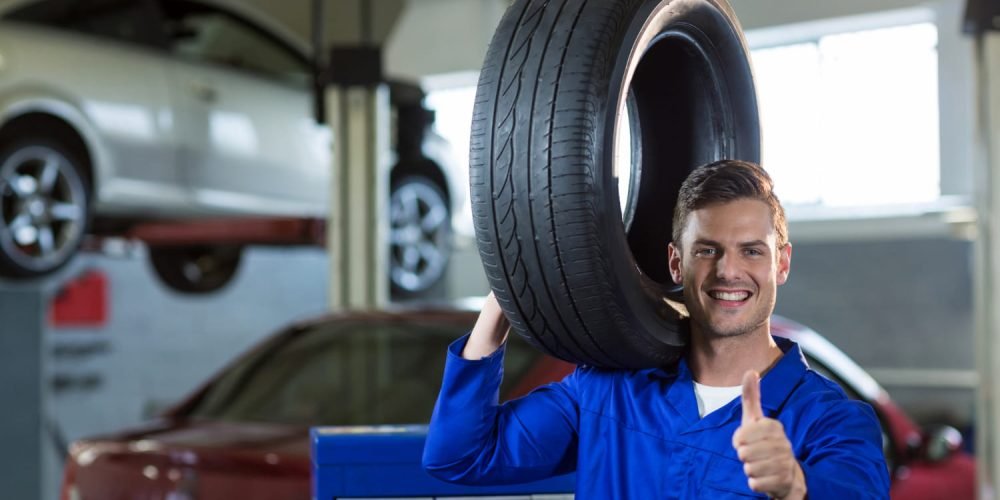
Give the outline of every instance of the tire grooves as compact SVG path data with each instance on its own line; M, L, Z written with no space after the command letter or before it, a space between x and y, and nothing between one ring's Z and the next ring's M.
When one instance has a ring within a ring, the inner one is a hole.
M615 49L609 43L617 34L626 32L637 8L641 8L641 1L612 3L605 18L611 21L601 25L599 32L595 34L593 46L600 48L594 50L595 56L592 60L602 59L594 64L606 71L610 71L613 66L610 62L616 58ZM641 333L634 332L627 324L628 318L621 308L611 308L607 320L611 326L619 332L618 338L622 341L616 345L616 351L623 366L628 365L627 358L631 355L633 364L637 355L645 357L656 350L655 346L647 345L639 348L633 343L645 341L646 336ZM589 79L588 102L592 103L594 99L602 89L596 88L596 81L611 82L605 74L600 77ZM601 266L603 274L610 275L614 273L613 267L607 258L597 259L597 264ZM603 296L616 298L616 294L609 280L600 283L603 287ZM609 99L609 106L613 102L617 105L617 95L611 95ZM597 119L596 113L592 113L587 119ZM633 346L624 345L630 341ZM597 123L592 123L591 127L596 127ZM602 43L595 42L602 39Z
M553 307L553 312L563 329L561 334L552 330L545 314L538 314L537 303L537 297L535 313L542 318L543 328L564 342L568 339L577 349L588 357L594 357L593 353L581 344L571 331L558 309L544 270L540 270L539 274L542 280L543 288L549 302ZM532 189L533 170L532 165L531 145L535 126L533 111L529 116L528 130L527 134L528 142L528 165L527 180L528 210L530 226L535 232L538 228L535 223ZM536 72L536 82L540 80L542 71L546 64L546 57L551 41L557 30L551 28L541 51ZM558 25L564 10L569 0L563 0L554 17L554 24ZM551 193L551 176L552 166L551 154L546 163L545 167L549 175L548 189ZM537 84L532 93L530 110L534 110L539 91ZM536 239L533 246L537 263L543 263L539 250L539 244ZM553 84L552 102L554 107L558 93L558 77ZM549 207L550 220L553 229L551 233L554 241L554 215L551 209L552 204L548 203ZM555 120L554 113L549 115L549 129L548 136L551 144L551 125ZM568 40L563 46L564 55L569 44ZM571 31L568 36L573 36ZM545 197L547 203L549 197Z
M504 84L503 79L507 69L507 63L511 55L511 48L518 32L521 31L525 16L531 4L530 0L526 0L524 8L519 15L511 36L511 41L507 46L498 72L491 121L496 122L497 109L500 104L500 97L512 88L514 80L505 90L500 91ZM510 280L511 275L508 271L507 260L504 255L503 249L499 248L502 244L500 224L494 223L493 228L494 235L498 248L497 260L503 271L503 278L511 285L515 285ZM496 222L496 198L499 194L494 188L496 184L496 168L489 168L490 174L490 196L494 203L490 203L490 207L492 219ZM550 352L559 353L558 344L551 348L546 342L527 328L520 328L529 334L543 347ZM509 301L516 309L522 323L525 321L526 315L521 303L517 299ZM491 164L496 160L495 151L495 141L492 137L489 142L489 160ZM513 141L513 125L511 134L505 141L504 148ZM511 168L508 168L507 177L511 176ZM513 198L509 209L513 212ZM547 1L542 4L539 11L546 5ZM507 116L513 115L513 109ZM515 217L515 229L516 227L516 215Z
M578 325L582 328L590 342L590 346L585 347L580 341L567 324L567 319L557 306L554 311L563 329L561 337L564 341L569 338L580 348L587 352L589 359L603 358L614 364L613 358L596 343L594 337L579 313L578 307L571 293L563 266L565 262L560 254L560 247L556 229L556 217L554 199L553 179L559 177L553 175L554 169L552 152L554 140L554 127L557 115L555 111L559 97L559 83L566 61L567 53L583 10L588 7L586 1L579 4L561 51L556 69L556 74L552 84L548 129L545 135L547 139L546 158L549 194L546 198L544 208L548 210L549 233L552 238L552 248L559 262L558 269L561 280L561 285L569 301ZM541 275L545 285L549 300L555 305L555 301L545 271ZM536 253L540 262L542 258Z
M601 347L582 316L579 305L570 290L563 255L560 249L559 238L553 238L553 243L559 264L558 268L573 312L587 337L602 355L614 365L621 365L618 361ZM560 83L570 44L568 40L559 62L553 94L558 97ZM587 1L582 1L571 26L569 35L570 40L575 32L581 16L587 5ZM556 235L555 212L554 204L550 203L549 208L552 234ZM558 157L552 157L552 136L550 133L550 142L548 150L550 157L549 164L551 165L552 159L558 159ZM555 117L557 99L553 99L550 115ZM553 169L549 168L549 185L552 186L553 176ZM589 215L595 216L596 212L592 206ZM574 338L571 334L567 336Z

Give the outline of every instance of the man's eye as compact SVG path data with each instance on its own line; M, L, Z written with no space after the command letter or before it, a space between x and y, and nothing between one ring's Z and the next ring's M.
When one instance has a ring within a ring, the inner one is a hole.
M714 256L717 251L713 248L703 248L695 250L695 256L706 257Z
M764 254L761 250L753 248L748 248L746 249L745 250L745 254L749 256L760 256Z

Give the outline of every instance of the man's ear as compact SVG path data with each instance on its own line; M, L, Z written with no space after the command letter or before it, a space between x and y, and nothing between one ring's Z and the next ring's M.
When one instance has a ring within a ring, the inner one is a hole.
M681 250L671 242L668 245L668 265L671 276L675 284L682 285L683 274L681 270L682 263L681 260Z
M776 281L778 285L782 285L787 281L790 270L790 264L792 252L792 245L789 241L778 253L778 265Z

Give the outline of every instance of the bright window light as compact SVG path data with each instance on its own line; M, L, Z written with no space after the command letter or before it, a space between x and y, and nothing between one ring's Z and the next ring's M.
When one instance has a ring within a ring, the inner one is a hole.
M426 107L435 111L435 128L439 134L449 140L460 165L467 167L469 156L470 130L473 112L476 89L475 85L430 91L425 100Z
M933 202L940 197L940 171L937 73L937 32L933 23L919 24L825 36L814 42L760 49L752 51L765 145L762 163L773 176L779 196L785 204L836 207L879 206Z
M455 184L467 190L469 179L469 153L471 126L476 90L476 86L461 86L429 91L424 104L436 113L434 127L437 133L449 141L455 158L455 171L445 173L455 180ZM456 231L461 234L472 235L473 231L471 216L471 206L469 196L465 192L463 205L459 209L461 214L469 214L454 220Z

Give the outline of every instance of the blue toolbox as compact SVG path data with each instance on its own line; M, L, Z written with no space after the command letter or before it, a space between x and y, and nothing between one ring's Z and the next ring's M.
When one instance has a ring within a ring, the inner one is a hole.
M350 426L318 427L311 429L311 439L313 474L313 490L315 500L327 500L353 498L375 498L494 497L528 499L533 498L572 498L575 479L573 474L554 477L546 480L514 485L492 486L467 486L443 482L428 475L422 468L421 459L428 426Z

